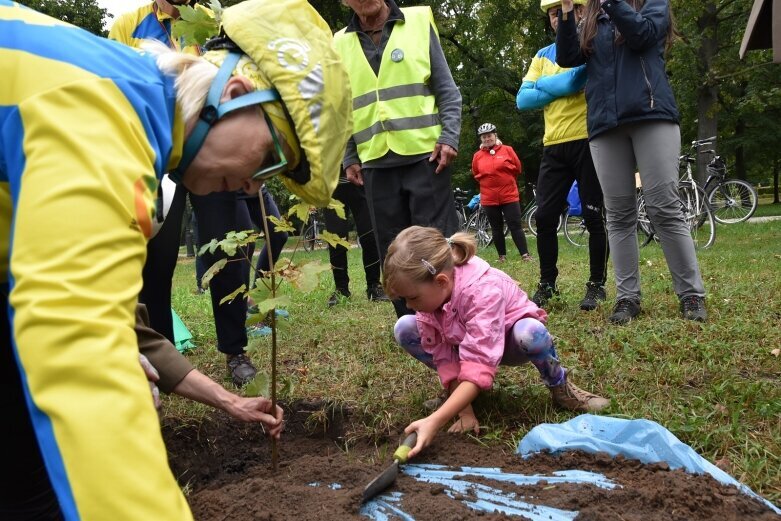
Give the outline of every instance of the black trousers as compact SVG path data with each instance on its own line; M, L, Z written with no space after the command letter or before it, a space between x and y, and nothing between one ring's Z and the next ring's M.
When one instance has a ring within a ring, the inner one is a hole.
M253 247L237 251L233 257L220 250L200 256L196 262L202 262L202 269L207 269L220 259L236 260L229 263L210 281L209 287L219 352L233 355L243 353L247 345L247 335L245 326L247 307L246 299L239 297L221 304L221 300L244 284L249 286L250 266L244 259L251 258ZM190 195L198 226L198 245L204 245L213 239L222 240L227 232L258 229L261 223L260 204L257 198L245 198L234 192L220 192L202 196ZM275 263L287 239L287 234L283 232L272 232L270 241ZM264 203L268 214L279 218L279 212L270 195L264 190ZM267 243L258 259L258 269L269 270L267 249ZM274 226L269 223L270 231Z
M171 311L172 278L177 263L187 191L183 186L179 185L176 189L172 202L165 220L157 235L147 243L147 258L142 272L143 284L139 297L139 301L146 305L149 315L151 327L174 343L173 321Z
M367 290L380 281L380 268L379 253L366 198L364 188L350 183L339 183L331 197L345 204L345 210L351 213L355 222L361 249L367 287ZM329 245L329 255L335 287L343 293L349 294L349 280L347 254L347 248L340 246L333 247ZM324 216L326 230L337 235L346 240L349 232L349 224L347 219L340 218L334 210L325 209Z
M0 510L0 519L12 521L33 520L39 521L59 520L63 518L42 457L26 403L19 370L13 351L8 317L4 316L0 321L0 379L3 383L3 391L0 395L0 407L5 416L0 423L0 437L3 441L0 451ZM0 302L3 312L7 314L8 306L8 287L4 285Z
M438 228L447 238L457 231L458 225L451 183L451 167L446 168L438 174L434 173L438 162L431 162L426 158L414 163L392 168L363 168L364 185L380 254L380 261L384 261L389 246L398 233L409 226L416 225ZM415 313L404 305L402 300L393 301L397 316Z
M606 279L606 272L609 249L604 218L603 196L592 160L587 139L583 139L544 147L536 191L536 198L538 206L536 214L537 232L537 247L540 264L540 282L555 284L558 274L557 264L558 256L558 239L556 231L559 217L567 206L567 196L574 181L577 180L585 225L589 232L589 258L590 270L589 281L604 284Z
M485 212L491 226L493 239L498 255L502 256L506 256L506 243L504 235L504 223L506 222L512 237L514 243L520 255L529 254L526 238L522 226L522 212L519 200L515 202L494 206L483 206Z

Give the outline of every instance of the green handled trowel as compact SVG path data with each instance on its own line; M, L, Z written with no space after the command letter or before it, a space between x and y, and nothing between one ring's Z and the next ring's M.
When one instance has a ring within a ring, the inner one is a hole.
M393 454L394 461L390 466L375 478L364 488L362 495L362 503L367 501L381 492L391 485L395 480L398 474L400 464L406 463L408 454L417 442L417 433L413 432L405 438L403 442Z

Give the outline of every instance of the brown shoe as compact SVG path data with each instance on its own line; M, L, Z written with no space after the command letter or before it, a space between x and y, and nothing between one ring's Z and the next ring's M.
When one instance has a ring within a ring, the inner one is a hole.
M610 404L609 400L583 390L568 381L567 375L565 381L560 385L549 387L553 401L559 407L570 410L580 412L597 412L605 408Z
M241 387L253 380L256 375L256 369L244 352L237 355L226 355L228 372L231 377L233 382L236 386Z

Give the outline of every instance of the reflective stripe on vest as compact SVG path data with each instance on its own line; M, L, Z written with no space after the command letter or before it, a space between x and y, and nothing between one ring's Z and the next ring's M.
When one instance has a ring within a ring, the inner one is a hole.
M432 152L441 133L441 129L435 97L428 86L430 71L429 40L431 27L436 29L430 7L401 8L405 21L397 21L384 50L378 76L374 72L366 58L357 34L343 29L335 35L334 45L342 58L349 73L353 95L353 135L361 162L366 162L382 157L390 150L401 155L414 155Z

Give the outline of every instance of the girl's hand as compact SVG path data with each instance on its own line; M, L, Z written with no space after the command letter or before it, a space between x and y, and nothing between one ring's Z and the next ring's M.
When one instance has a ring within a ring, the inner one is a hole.
M571 0L563 0L561 1L562 11L565 12L569 12L573 10L574 8L573 1Z
M414 448L408 453L408 459L413 458L429 445L435 437L439 429L439 425L430 416L411 423L405 430L405 434L410 434L413 432L417 432L417 442Z
M459 417L448 430L449 433L465 433L472 431L475 435L479 434L479 422L474 414L464 414Z

